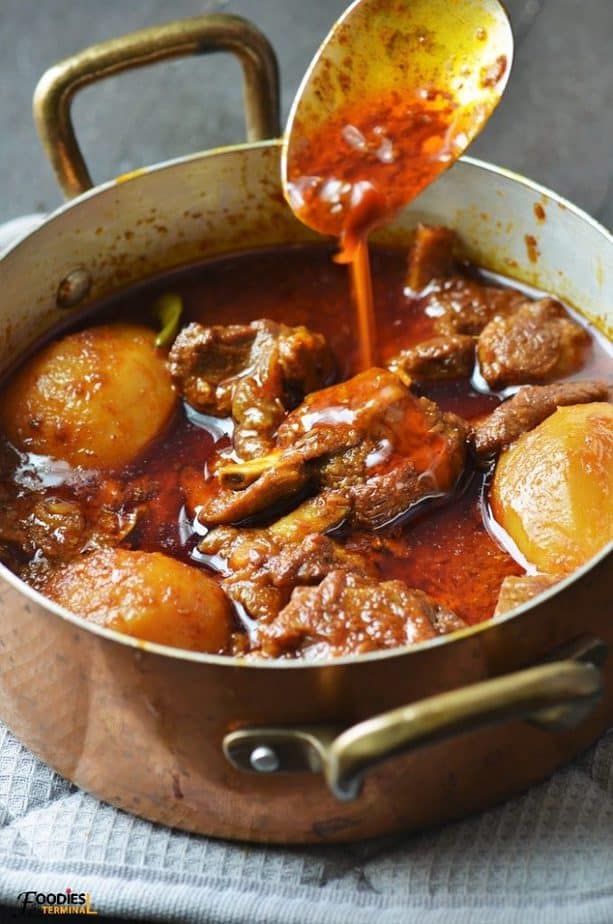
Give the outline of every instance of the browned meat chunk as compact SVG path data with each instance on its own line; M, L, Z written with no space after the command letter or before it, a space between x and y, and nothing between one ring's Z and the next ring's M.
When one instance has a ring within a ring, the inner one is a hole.
M413 292L419 293L428 287L424 293L426 315L433 319L436 328L441 335L448 336L456 334L475 336L495 317L504 317L512 313L527 300L524 294L511 288L503 289L482 283L463 274L461 265L456 258L455 252L458 247L458 240L455 232L445 227L418 225L409 254L407 285Z
M87 540L88 532L84 516L78 503L53 496L38 498L29 495L18 499L13 498L3 509L3 517L0 526L0 543L5 549L4 557L9 558L10 551L23 559L30 560L36 555L53 560L67 560L80 552Z
M235 422L234 447L242 458L248 459L267 451L272 444L272 437L287 409L296 406L305 394L329 382L333 372L333 357L323 337L302 326L292 328L266 319L249 324L205 327L194 322L182 330L171 348L168 363L173 380L188 403L200 412L217 416L232 416Z
M283 548L266 560L260 568L247 567L224 580L222 586L226 593L236 602L241 604L250 616L264 622L270 622L287 603L294 587L315 584L332 571L358 571L362 574L376 576L374 569L366 556L347 549L327 536L313 534L296 544Z
M396 376L383 370L371 369L344 383L309 396L297 410L290 414L279 429L278 442L281 447L292 447L294 452L321 444L318 469L319 483L325 487L343 491L352 504L351 522L368 528L376 528L403 513L427 496L440 495L452 489L463 467L465 430L463 422L453 414L443 414L437 405L425 398L416 398ZM335 438L338 448L333 449Z
M493 456L502 449L509 445L523 433L531 430L553 413L558 407L593 402L611 400L610 388L605 382L595 381L575 381L539 386L527 386L521 389L511 398L501 404L489 415L472 426L471 441L478 456L483 457Z
M459 245L457 234L449 228L418 225L409 254L407 285L413 292L424 292L426 315L433 319L436 330L445 337L461 334L476 337L493 318L509 316L526 302L526 296L514 289L501 289L496 286L487 285L465 275L457 256ZM421 374L421 362L427 362L431 357L419 354L414 358L410 356L409 361L417 363L417 372ZM467 343L460 352L462 368L467 368L469 347ZM427 378L438 378L438 362L433 376L427 369ZM466 373L459 371L458 375L470 374L471 362ZM402 371L410 373L410 369L402 367Z
M229 416L232 411L232 396L237 377L250 365L251 352L257 338L258 331L251 325L234 325L206 327L197 323L191 323L181 330L173 344L168 357L168 363L172 378L185 400L198 411L219 416ZM262 339L267 340L265 331L256 348L261 347Z
M456 232L443 226L430 226L418 224L409 253L407 281L407 286L415 292L419 292L427 286L432 280L451 276L457 269L457 262L454 255L454 251L457 245L457 237Z
M299 458L283 458L277 453L260 458L261 465L257 476L247 478L242 476L241 466L229 464L223 466L205 482L201 471L188 468L181 473L181 484L190 510L198 510L198 520L207 525L241 523L265 512L270 515L273 510L287 505L288 498L295 499L303 496L305 488L309 481L309 473Z
M435 380L470 376L473 370L475 353L475 341L472 336L457 334L429 339L401 352L387 363L388 368L393 372L409 379L422 380Z
M411 590L401 581L377 581L359 574L335 570L329 573L316 588L295 588L288 603L273 622L262 626L258 633L258 653L268 657L302 657L308 659L335 657L414 644L431 639L440 634L464 627L464 622L420 590Z
M471 374L470 344L448 344L449 353L445 351L443 338L458 335L477 336L487 327L487 334L480 338L479 355L486 380L494 387L533 381L538 382L573 371L581 365L583 351L590 338L569 316L555 299L547 298L534 303L518 290L488 285L464 274L455 254L458 246L457 235L448 228L418 225L410 251L407 284L415 293L423 292L426 313L441 336L404 352L402 361L394 360L388 366L396 371L419 378L432 378ZM454 358L457 354L460 371L454 372Z
M307 500L290 513L265 528L241 528L222 526L208 532L199 545L199 550L205 554L224 559L229 570L234 572L246 567L262 565L267 557L278 552L287 545L298 543L310 535L324 533L340 525L345 519L350 508L348 501L341 493L329 491Z
M535 575L509 576L504 579L501 585L497 603L493 614L494 618L519 606L548 589L561 580L563 576L546 574L537 574Z
M342 494L327 492L305 502L293 512L265 529L240 529L229 527L219 527L208 534L199 545L200 552L224 560L228 574L222 585L227 594L236 602L242 605L251 617L266 621L272 620L287 602L293 586L317 583L332 570L353 571L358 570L364 574L376 574L374 567L365 555L344 549L341 545L322 533L340 524L348 514L349 506Z
M501 388L512 385L543 382L572 373L582 365L586 349L590 341L590 336L583 328L571 319L562 305L552 298L545 298L533 303L527 303L510 316L494 318L483 330L478 340L478 356L482 375L492 388Z
M111 478L103 480L96 486L85 481L80 487L87 497L81 499L76 485L58 487L58 494L46 493L42 483L33 474L24 476L28 487L17 494L10 491L0 475L0 560L10 563L14 570L19 571L33 564L32 580L51 562L67 562L82 552L117 545L132 531L144 510L146 495L138 490L138 482L132 489Z
M477 336L494 317L504 317L510 315L526 302L526 297L520 292L511 288L503 289L483 284L473 279L457 276L439 281L428 294L425 309L426 314L433 319L436 329L443 335L461 334Z
M444 494L453 488L463 467L465 452L465 424L453 414L443 414L431 400L415 397L395 374L381 369L370 369L350 380L308 396L302 404L284 420L277 432L277 450L263 458L242 464L226 464L218 467L215 478L226 486L221 492L211 492L211 486L203 485L199 517L205 524L236 522L237 503L252 513L267 509L285 490L280 482L286 482L292 488L286 492L288 497L302 484L316 490L327 489L342 490L350 505L349 522L369 528L376 528L403 514L425 498ZM295 475L293 484L289 472Z

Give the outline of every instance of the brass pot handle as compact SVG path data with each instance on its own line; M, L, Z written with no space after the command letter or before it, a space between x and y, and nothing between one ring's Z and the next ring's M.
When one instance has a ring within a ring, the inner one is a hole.
M77 91L92 83L127 70L174 58L223 50L235 54L243 69L244 100L247 140L253 141L276 137L280 134L279 111L279 82L276 56L267 39L257 27L241 17L225 14L215 14L191 18L148 28L92 46L53 66L44 73L35 90L33 101L33 114L40 138L66 198L71 198L89 189L93 184L75 134L71 116L71 102Z
M390 758L457 735L509 719L525 719L547 730L565 729L576 725L594 708L602 692L602 679L597 665L606 655L606 647L596 639L581 640L576 649L563 660L544 664L433 696L365 720L341 732L332 727L274 728L253 728L236 730L226 735L223 745L226 757L236 768L256 772L322 772L333 794L341 800L352 800L358 796L364 774L378 764Z

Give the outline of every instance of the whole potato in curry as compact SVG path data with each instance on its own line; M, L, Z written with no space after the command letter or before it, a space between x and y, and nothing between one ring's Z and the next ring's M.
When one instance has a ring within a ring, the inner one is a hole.
M568 573L588 560L613 538L613 405L605 403L591 403L560 408L536 428L520 437L499 459L492 484L491 503L495 518L509 534L526 559L545 573Z
M114 323L90 328L67 336L48 345L28 361L12 380L5 393L0 421L11 442L19 449L53 457L84 468L118 467L130 462L156 437L168 422L177 400L163 356L155 348L153 331L142 325Z
M216 582L199 571L158 552L143 552L120 549L106 549L84 555L54 571L41 588L43 593L72 612L92 622L137 638L184 649L219 654L228 648L232 630L232 612L229 600Z

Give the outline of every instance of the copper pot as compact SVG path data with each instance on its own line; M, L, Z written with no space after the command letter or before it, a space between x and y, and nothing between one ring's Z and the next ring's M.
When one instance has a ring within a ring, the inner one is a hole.
M492 804L541 779L593 741L613 718L613 669L605 651L612 641L610 547L546 594L499 619L414 647L321 663L248 663L145 643L86 623L43 598L5 569L0 569L0 715L15 734L48 764L101 799L153 820L210 835L273 842L343 841L440 822ZM295 220L280 194L278 141L263 141L198 154L151 167L93 189L73 135L68 106L75 89L105 74L160 58L224 47L237 52L246 69L248 123L252 138L278 133L276 63L271 49L258 31L236 17L212 16L148 30L90 49L50 70L41 81L35 99L36 119L65 192L74 198L1 258L0 373L56 323L142 277L211 256L255 246L311 240L314 236ZM377 237L384 242L403 243L418 220L451 224L462 236L473 259L490 268L557 292L605 324L613 321L613 240L594 220L550 192L510 173L465 157Z

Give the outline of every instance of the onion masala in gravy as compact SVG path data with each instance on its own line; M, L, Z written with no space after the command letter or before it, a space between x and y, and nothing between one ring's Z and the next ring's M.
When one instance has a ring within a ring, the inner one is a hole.
M494 617L551 586L597 552L611 537L613 517L613 363L608 339L554 297L523 290L462 260L461 243L450 228L418 226L409 252L371 247L377 364L367 366L344 268L334 263L329 246L299 245L232 255L143 284L98 307L73 329L57 331L3 383L0 408L0 555L9 568L42 593L85 619L143 639L187 649L256 659L333 657L413 644Z

